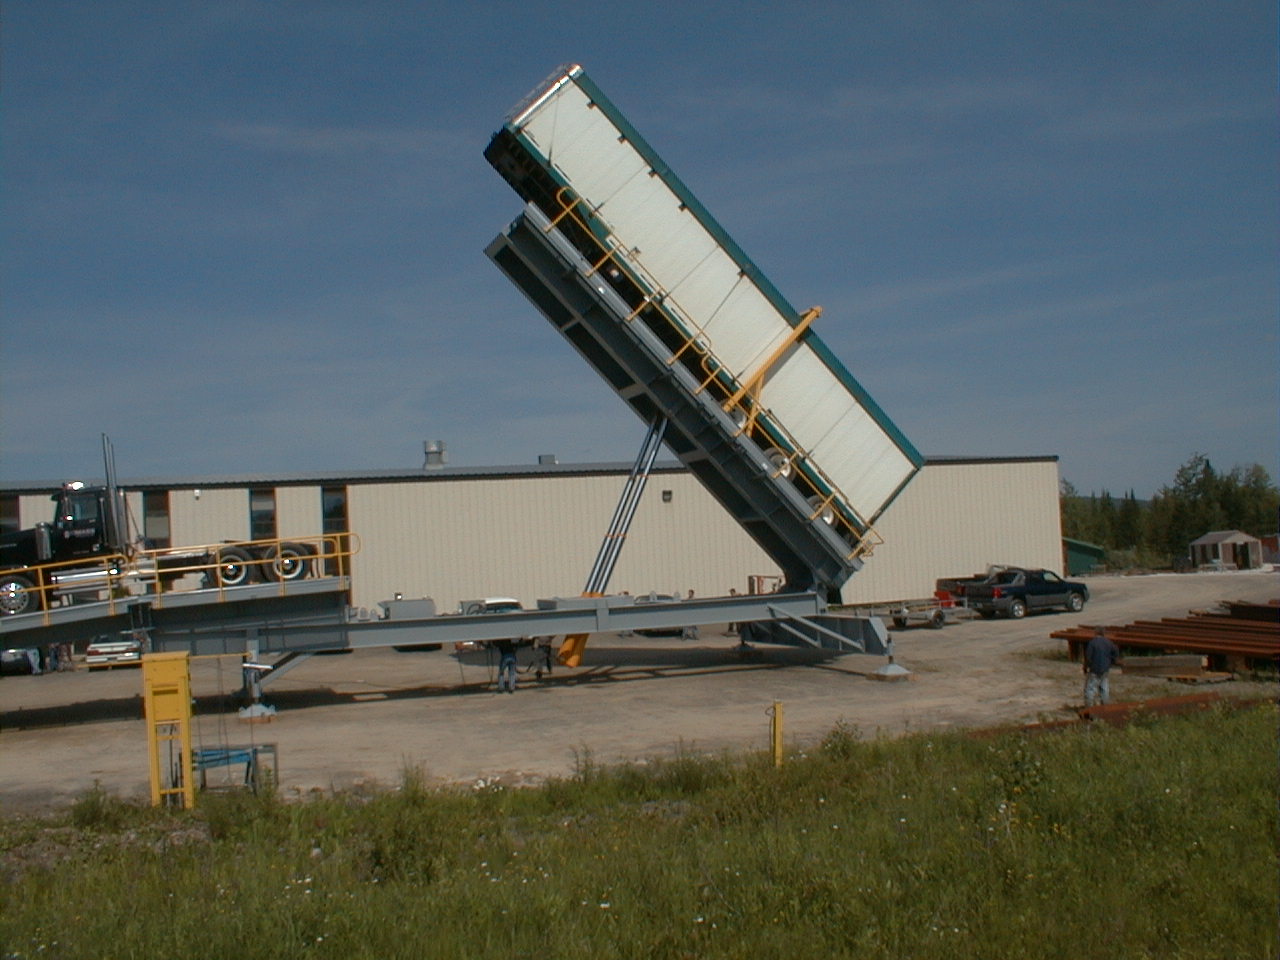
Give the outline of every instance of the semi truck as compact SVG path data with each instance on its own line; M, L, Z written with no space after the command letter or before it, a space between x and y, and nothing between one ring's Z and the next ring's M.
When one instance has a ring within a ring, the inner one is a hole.
M261 581L287 582L304 578L314 573L319 558L332 553L323 539L228 541L212 545L151 549L139 537L131 537L124 495L109 478L107 485L88 485L80 481L66 483L53 497L52 520L0 536L0 616L15 616L85 599L98 599L113 591L169 592L184 578L191 577L207 588L230 588Z

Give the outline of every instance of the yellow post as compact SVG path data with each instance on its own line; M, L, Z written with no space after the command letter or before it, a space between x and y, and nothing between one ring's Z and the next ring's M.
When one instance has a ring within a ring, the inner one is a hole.
M783 703L775 700L770 711L771 715L771 740L773 761L775 768L781 768L783 764Z
M194 790L191 725L191 691L189 667L190 652L148 654L143 657L144 703L149 749L151 800L154 807L166 802L175 802L188 810L194 806ZM162 756L164 746L168 746L167 757Z

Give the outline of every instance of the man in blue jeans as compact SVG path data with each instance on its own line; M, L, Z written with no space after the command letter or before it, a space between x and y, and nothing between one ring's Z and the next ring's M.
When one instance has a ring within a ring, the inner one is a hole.
M499 653L498 680L498 691L514 693L517 679L517 660L513 641L509 639L495 640L494 645Z
M1108 672L1119 659L1118 647L1105 635L1103 628L1099 627L1086 646L1083 659L1083 669L1085 673L1084 699L1085 707L1093 706L1096 701L1106 705L1110 701Z

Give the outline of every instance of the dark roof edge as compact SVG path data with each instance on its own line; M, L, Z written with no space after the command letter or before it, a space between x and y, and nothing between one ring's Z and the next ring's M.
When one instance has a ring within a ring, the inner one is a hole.
M940 456L933 455L925 457L925 464L934 466L951 465L979 464L1058 462L1061 458L1057 455L994 456Z
M461 480L496 480L520 478L604 475L626 475L633 465L627 462L602 462L598 463L581 463L399 469L244 474L215 476L182 476L120 479L119 486L127 490L304 486ZM943 457L925 457L925 466L1035 462L1057 462L1058 456L986 457ZM63 481L0 481L0 492L11 494L43 494L59 489ZM683 473L686 469L679 461L665 460L654 464L653 473ZM102 484L101 478L84 478L88 484Z

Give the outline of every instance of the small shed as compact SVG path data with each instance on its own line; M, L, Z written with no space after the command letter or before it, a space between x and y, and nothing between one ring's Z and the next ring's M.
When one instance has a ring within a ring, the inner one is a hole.
M1106 548L1100 545L1065 537L1063 537L1064 567L1068 576L1078 576L1100 571L1104 568Z
M1263 565L1261 540L1238 530L1209 532L1190 544L1192 563L1198 567L1212 567L1220 569L1257 569Z

